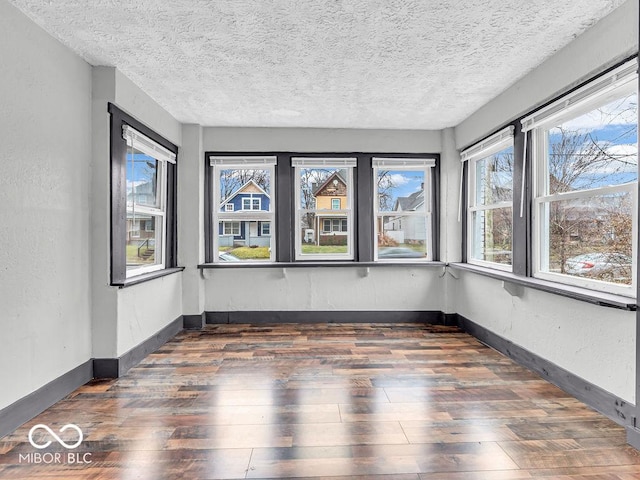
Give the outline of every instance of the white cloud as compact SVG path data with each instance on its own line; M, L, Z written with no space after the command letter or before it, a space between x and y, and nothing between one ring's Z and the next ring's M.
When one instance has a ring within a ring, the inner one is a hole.
M413 178L411 178L399 173L393 173L395 174L390 174L389 178L391 183L395 186L400 186L405 185L411 182Z

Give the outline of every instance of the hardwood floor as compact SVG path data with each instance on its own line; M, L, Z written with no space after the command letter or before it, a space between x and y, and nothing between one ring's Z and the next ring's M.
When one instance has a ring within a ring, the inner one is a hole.
M626 445L624 429L456 328L410 324L317 324L260 326L240 325L211 325L202 331L181 333L121 379L93 381L18 429L15 433L0 440L0 479L171 479L308 478L400 480L496 480L519 479L628 480L640 478L640 453ZM41 427L32 433L36 446L52 440L49 447L38 450L28 442L29 430L37 424L47 425L69 445L79 439L72 428L58 434L62 425L75 424L83 430L84 440L78 448L68 451Z

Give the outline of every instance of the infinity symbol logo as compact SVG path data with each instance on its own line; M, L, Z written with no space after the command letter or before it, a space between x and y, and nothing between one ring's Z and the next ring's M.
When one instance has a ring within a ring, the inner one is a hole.
M77 425L71 424L64 425L59 431L61 433L69 429L73 429L79 434L79 438L75 444L67 444L53 431L46 425L42 424L37 424L30 429L28 437L29 441L34 448L43 449L49 446L52 443L50 439L46 443L39 445L33 439L33 433L39 429L44 429L59 443L66 449L75 449L82 443L83 437L82 430Z

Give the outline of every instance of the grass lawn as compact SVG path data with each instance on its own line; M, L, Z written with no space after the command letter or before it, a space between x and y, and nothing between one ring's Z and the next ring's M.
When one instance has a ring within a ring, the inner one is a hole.
M246 247L240 247L228 251L233 255L240 259L246 260L249 259L264 259L268 260L270 257L269 247L258 247L254 248Z
M303 244L302 247L302 254L324 254L343 253L347 253L347 245L336 245L322 246Z
M127 264L135 264L139 265L144 264L153 264L155 261L154 255L146 259L138 257L138 245L126 245L126 254ZM146 250L146 246L142 248L141 252L142 254Z

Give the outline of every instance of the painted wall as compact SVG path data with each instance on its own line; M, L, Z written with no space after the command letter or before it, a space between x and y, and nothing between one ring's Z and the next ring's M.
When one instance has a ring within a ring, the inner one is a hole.
M635 402L635 313L598 306L526 288L523 297L511 297L502 287L501 282L469 272L460 272L460 279L456 280L447 275L447 311L459 313L495 333L597 385L629 402ZM483 107L455 128L457 148L464 147L485 136L536 106L636 52L638 48L638 2L628 1L574 41L516 83L493 101ZM444 194L447 204L457 204L458 191L450 187ZM448 249L460 248L458 239L453 234L445 239ZM449 217L446 224L447 229L458 229ZM448 174L453 174L453 165L449 165Z
M314 128L252 128L210 127L203 129L203 146L206 151L257 151L328 152L421 153L439 153L441 149L440 131L399 130L318 129Z
M69 51L6 2L0 2L0 55L2 65L0 79L0 130L2 137L0 144L0 246L0 386L0 410L91 358L89 227L89 200L91 143L91 67Z
M387 267L374 268L337 267L228 269L213 269L205 271L206 311L311 311L386 310L396 311L443 310L442 301L445 281L441 278L442 268Z
M109 137L110 133L107 103L111 102L177 145L182 142L182 126L128 79L113 67L96 67L93 71L93 110L92 219L93 271L92 280L93 318L94 334L92 340L93 356L97 358L111 358L120 356L150 337L182 314L182 292L181 273L140 284L121 289L109 286L110 270L109 257L110 245L109 240L110 212L109 168L110 160Z
M218 269L205 271L205 311L278 310L442 310L443 291L438 269L426 268L413 269L384 267L371 268L368 277L364 268L323 267L319 268L289 268L283 273L283 268L263 269ZM277 151L320 152L439 153L441 149L441 132L427 131L375 130L268 128L204 128L203 133L203 146L206 151Z
M447 287L451 303L449 308L478 324L588 381L629 402L635 403L635 312L624 311L595 305L527 288L521 297L512 297L502 286L502 281L467 272L456 271L457 280L447 274Z

